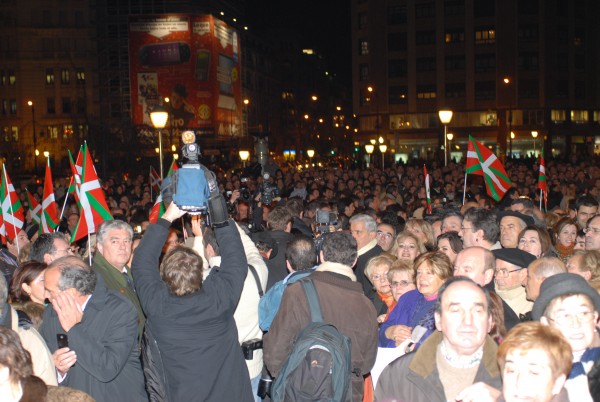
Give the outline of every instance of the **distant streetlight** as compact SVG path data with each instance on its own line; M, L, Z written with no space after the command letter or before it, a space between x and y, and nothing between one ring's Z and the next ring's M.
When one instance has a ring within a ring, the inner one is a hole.
M448 133L447 132L446 137L448 141L449 154L451 160L451 151L452 147L451 143L453 139L454 136L453 133Z
M240 150L239 152L239 156L242 162L243 162L243 166L244 168L246 167L246 163L249 158L250 154L250 152L246 150Z
M369 140L372 145L375 145L377 141L376 139L371 139Z
M44 151L43 153L44 157L48 158L50 154L49 151Z
M534 141L534 157L536 154L536 140L538 136L538 131L531 131L531 136L533 137Z
M370 166L371 158L371 154L373 153L374 149L374 145L372 144L366 144L365 147L365 149L368 155L368 167ZM374 141L373 139L372 141Z
M444 158L445 162L444 166L447 166L447 126L451 121L453 116L453 112L450 110L440 110L438 113L440 121L441 121L444 126Z
M378 139L378 142L381 144L383 144L384 140L383 137L380 136Z
M161 182L163 178L163 158L162 135L162 130L166 126L169 115L167 111L161 106L157 106L150 114L151 121L154 128L158 129L159 147L158 146L159 151L160 173Z
M319 98L315 95L312 95L311 97L312 101L317 101L318 99Z
M30 99L27 103L31 108L32 114L32 118L33 140L33 144L34 150L38 151L37 150L37 136L35 122L35 108L33 103ZM37 175L37 155L39 155L39 151L38 154L35 154L34 159L34 171Z
M387 145L383 144L381 144L380 146L379 144L379 149L382 155L382 170L386 169L385 168L385 161L384 163L385 157L385 153L387 150Z
M512 143L515 138L515 134L512 130L510 133L509 148L509 152L511 159L512 157Z

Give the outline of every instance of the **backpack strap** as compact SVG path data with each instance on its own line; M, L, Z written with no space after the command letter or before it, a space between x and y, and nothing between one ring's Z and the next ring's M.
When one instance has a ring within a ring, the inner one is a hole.
M252 265L248 264L248 267L254 278L258 289L259 296L261 297L264 295L258 274L256 270Z
M308 278L303 278L298 282L301 282L306 296L311 317L311 322L324 322L317 291L312 280Z

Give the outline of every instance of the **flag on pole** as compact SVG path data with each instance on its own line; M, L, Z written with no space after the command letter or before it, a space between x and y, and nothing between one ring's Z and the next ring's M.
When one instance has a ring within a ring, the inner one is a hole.
M154 224L164 214L165 210L164 203L163 205L162 198L162 194L159 193L159 194L154 205L151 210L149 216L149 222Z
M24 226L24 212L19 198L5 168L3 163L2 176L0 187L1 217L2 222L0 222L0 236L4 238L3 243L7 239L12 242L16 237L18 233Z
M104 192L101 187L98 178L89 150L86 143L84 143L83 150L83 160L80 193L81 214L80 218L71 240L73 242L91 234L96 232L96 228L104 221L113 219L109 211L106 201Z
M167 177L170 177L173 173L179 169L178 165L177 164L175 159L173 159L172 163L169 170L167 174Z
M149 179L149 183L151 187L152 191L156 192L154 193L158 193L160 192L161 182L160 176L152 166L150 166Z
M41 211L42 207L41 205L33 195L27 190L26 192L29 206L30 214L33 221L41 227Z
M82 152L82 148L81 146L75 163L69 149L68 151L69 159L71 170L72 176L68 190L68 194L73 193L78 204L79 204L79 190L81 185L82 165L82 158L83 160Z
M42 233L51 233L58 226L59 222L55 200L49 157L46 166L45 178L43 195L41 219L41 227Z
M544 149L543 147L540 156L539 172L537 188L540 190L541 196L544 200L544 204L547 209L547 182L545 166L544 153ZM541 203L541 198L539 202ZM541 204L540 208L541 210Z
M487 193L496 201L500 201L512 184L502 164L495 154L483 145L477 141L471 136L469 136L468 152L467 156L466 173L483 176L486 186Z
M424 176L426 192L427 210L427 211L430 215L432 212L431 204L430 189L430 177L427 171L426 165L424 165Z

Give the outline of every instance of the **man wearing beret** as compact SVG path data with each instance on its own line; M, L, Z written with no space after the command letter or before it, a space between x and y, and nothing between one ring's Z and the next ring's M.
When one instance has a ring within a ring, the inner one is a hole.
M524 315L531 310L533 303L527 300L525 289L522 285L527 276L527 266L536 259L532 254L515 248L505 248L492 251L496 259L495 280L495 288L496 292L513 310L519 316Z
M534 225L534 220L531 216L523 214L519 212L506 210L508 211L502 211L497 214L500 231L500 242L503 248L517 248L518 244L518 239L519 233L529 225Z

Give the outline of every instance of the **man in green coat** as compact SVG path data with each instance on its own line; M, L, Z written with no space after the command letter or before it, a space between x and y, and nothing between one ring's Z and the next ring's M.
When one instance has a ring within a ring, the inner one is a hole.
M101 224L98 229L97 238L96 252L93 259L92 269L101 276L104 281L107 288L123 295L130 301L136 309L138 318L138 342L141 338L145 322L145 317L140 304L133 285L133 278L127 264L131 256L133 231L129 224L120 220L109 220Z

